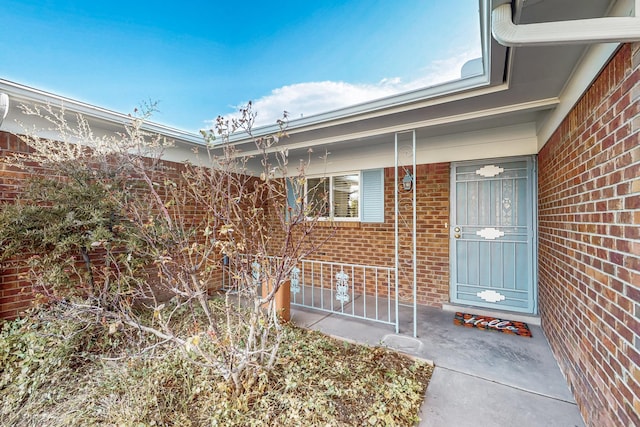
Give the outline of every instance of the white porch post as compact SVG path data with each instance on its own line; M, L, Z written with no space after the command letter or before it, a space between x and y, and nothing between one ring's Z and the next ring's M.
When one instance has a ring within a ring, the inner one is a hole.
M412 262L413 321L413 336L417 338L417 212L416 147L416 132L413 130L401 133L411 132L412 138L412 144L411 153L412 159L411 163L412 167L412 234L411 240ZM395 282L396 304L396 333L399 333L399 296L398 292L399 284L399 275L400 271L399 264L399 252L400 248L399 237L399 217L400 213L399 204L399 191L398 172L399 162L398 139L399 132L395 134L394 144L395 162L394 171L395 221L394 225L395 243L395 262L396 278Z
M398 185L398 135L396 132L394 140L395 143L394 148L395 163L394 170L394 226L395 248L395 304L396 322L395 331L397 335L399 332L399 297L398 293L399 281L399 232L398 234L399 226L399 208Z

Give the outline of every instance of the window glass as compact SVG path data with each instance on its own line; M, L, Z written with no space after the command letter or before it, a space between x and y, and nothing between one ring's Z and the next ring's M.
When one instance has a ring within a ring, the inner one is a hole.
M330 217L338 219L352 218L355 219L359 218L360 186L360 176L358 172L354 174L340 175L318 178L307 178L307 207L312 214L324 217Z
M332 177L332 192L333 214L334 218L357 218L359 215L359 174L351 174L353 175L336 176Z
M307 205L311 215L317 215L322 217L326 217L330 215L329 209L329 192L328 190L330 182L330 178L307 178Z

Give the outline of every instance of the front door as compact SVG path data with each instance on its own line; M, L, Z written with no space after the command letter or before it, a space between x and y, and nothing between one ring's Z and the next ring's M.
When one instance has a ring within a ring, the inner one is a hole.
M452 163L451 181L451 225L450 229L451 279L451 302L495 309L532 313L536 311L534 234L535 230L534 181L535 157Z

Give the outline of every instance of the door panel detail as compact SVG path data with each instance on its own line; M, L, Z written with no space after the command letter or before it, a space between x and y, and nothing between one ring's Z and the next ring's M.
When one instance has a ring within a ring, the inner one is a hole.
M476 231L476 234L481 237L488 240L494 240L505 235L505 233L495 228L491 227L489 228L483 228L482 230Z
M488 178L496 176L505 171L504 170L504 169L500 167L493 165L486 165L476 171L476 174Z
M481 292L478 292L476 295L484 300L488 302L496 302L505 300L506 298L505 296L493 290L485 290Z

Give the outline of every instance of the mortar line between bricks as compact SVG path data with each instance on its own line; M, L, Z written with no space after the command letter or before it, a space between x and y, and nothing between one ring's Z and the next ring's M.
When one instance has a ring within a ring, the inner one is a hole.
M441 369L475 378L480 379L484 381L490 382L510 388L525 392L531 394L570 404L577 406L577 404L575 401L571 401L561 398L552 396L542 393L530 390L520 387L503 383L495 380L488 379L483 377L458 370L441 366L437 364L435 366L436 369Z

